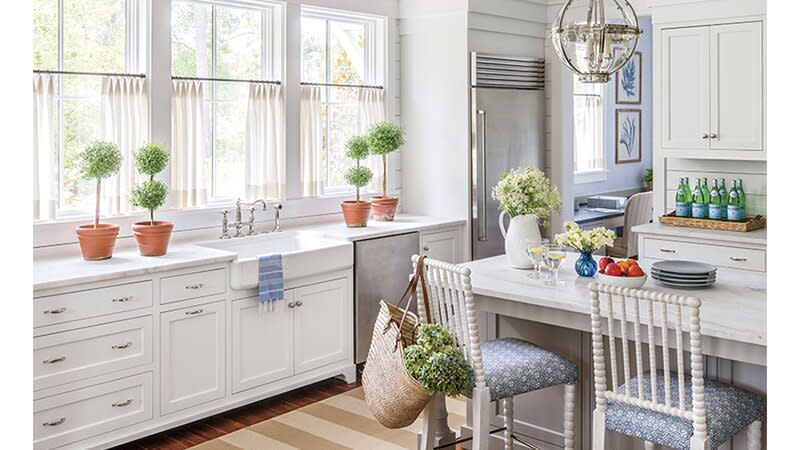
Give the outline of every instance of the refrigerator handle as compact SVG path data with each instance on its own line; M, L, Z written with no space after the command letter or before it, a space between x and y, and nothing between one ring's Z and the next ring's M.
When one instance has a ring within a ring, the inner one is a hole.
M480 152L481 188L479 205L481 206L479 214L478 241L487 241L487 214L486 210L487 200L487 192L486 179L487 175L486 162L486 114L484 110L477 110L478 117L480 120L480 131L481 135L480 142L481 147Z

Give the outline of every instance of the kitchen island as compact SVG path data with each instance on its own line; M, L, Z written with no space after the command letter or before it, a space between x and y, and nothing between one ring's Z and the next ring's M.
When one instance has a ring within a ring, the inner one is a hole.
M504 255L465 263L472 271L471 279L478 310L486 313L481 325L482 339L502 337L521 337L566 357L578 364L581 371L581 381L579 389L578 440L582 448L590 448L591 412L593 408L593 390L590 380L592 369L588 279L579 279L573 269L577 254L570 253L560 272L565 287L547 287L542 280L530 278L532 271L512 269ZM719 268L716 283L712 288L697 290L680 290L664 288L651 279L642 288L694 296L701 300L701 333L705 336L702 343L707 377L735 384L766 395L766 275L758 273ZM515 408L515 429L531 438L545 450L561 442L561 413L560 406L561 386L521 396ZM610 432L609 441L615 450L641 448L641 444ZM737 437L729 449L746 448L746 444ZM649 273L649 264L641 263L645 272ZM501 425L499 415L493 423Z

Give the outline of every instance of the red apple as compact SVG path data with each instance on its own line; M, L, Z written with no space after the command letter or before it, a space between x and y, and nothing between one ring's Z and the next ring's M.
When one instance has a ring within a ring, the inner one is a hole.
M623 276L623 273L620 267L615 263L609 263L606 267L604 273L605 275L614 276Z
M609 257L605 256L600 259L599 264L599 268L600 272L604 272L605 269L608 264L614 263L614 260Z

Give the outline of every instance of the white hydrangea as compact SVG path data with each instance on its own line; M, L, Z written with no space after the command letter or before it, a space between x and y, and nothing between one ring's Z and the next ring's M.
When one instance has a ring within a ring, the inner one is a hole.
M561 210L561 202L559 193L542 171L534 168L518 168L502 174L498 183L492 190L491 196L500 203L499 208L511 217L528 214L532 214L540 218L546 226L552 213Z
M604 247L613 245L617 233L604 227L595 228L591 230L583 230L576 222L567 222L565 225L565 232L556 235L554 239L557 244L565 246L584 252L593 252Z

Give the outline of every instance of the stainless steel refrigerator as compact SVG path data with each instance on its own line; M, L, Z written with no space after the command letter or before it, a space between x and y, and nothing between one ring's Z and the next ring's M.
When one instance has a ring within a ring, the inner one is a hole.
M498 223L498 202L492 199L491 192L503 172L519 167L534 167L544 171L544 122L545 116L544 91L544 59L536 58L491 55L472 52L470 68L471 72L471 212L472 260L504 254L504 243Z

